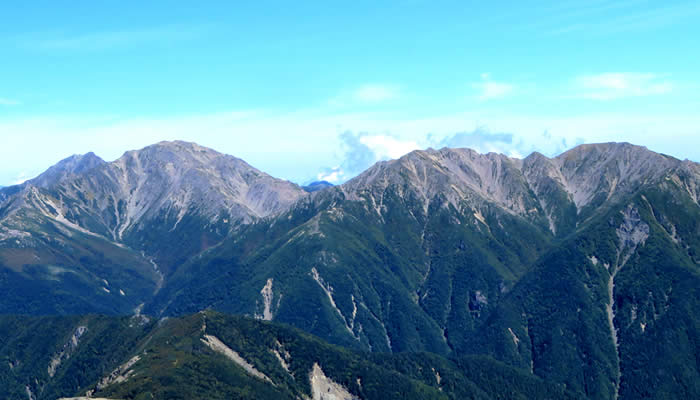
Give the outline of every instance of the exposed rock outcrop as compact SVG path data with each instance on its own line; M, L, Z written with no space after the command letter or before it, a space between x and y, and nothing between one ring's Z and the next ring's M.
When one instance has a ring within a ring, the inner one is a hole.
M354 396L345 388L327 377L321 368L318 363L314 363L309 379L310 379L313 400L355 400L359 397Z

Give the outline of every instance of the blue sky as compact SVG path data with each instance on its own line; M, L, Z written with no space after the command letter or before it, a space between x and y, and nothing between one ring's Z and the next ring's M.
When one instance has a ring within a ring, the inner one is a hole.
M186 139L240 157L267 173L301 183L320 178L342 182L377 160L396 157L420 147L464 146L522 157L535 150L552 155L581 142L628 141L681 158L700 159L700 3L689 1L591 1L525 2L417 1L293 2L258 1L146 2L74 1L68 6L53 1L3 4L0 23L0 185L8 185L32 177L67 155L92 151L109 161L125 152L163 140Z

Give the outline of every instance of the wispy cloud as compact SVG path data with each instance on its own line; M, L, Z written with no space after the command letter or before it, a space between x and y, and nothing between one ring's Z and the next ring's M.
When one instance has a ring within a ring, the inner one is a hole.
M673 83L664 76L651 73L631 73L627 72L623 73L618 72L616 73L605 73L593 75L585 75L577 77L574 82L577 92L576 97L584 98L594 100L611 100L630 97L637 97L659 95L669 93L674 89Z
M27 172L20 172L14 179L10 184L10 186L14 185L18 185L23 183L30 179L31 178Z
M0 106L11 106L20 105L21 103L20 101L12 99L0 97Z
M492 81L489 73L481 73L481 82L475 82L471 84L471 87L479 92L478 96L479 100L485 101L504 97L514 92L515 86L511 84L503 82Z
M36 50L49 51L94 51L148 44L166 44L195 38L203 35L208 31L209 27L198 25L190 25L186 26L171 26L150 28L135 30L120 30L80 33L64 33L48 32L26 35L18 39L19 44L24 47Z
M339 92L333 97L327 100L325 104L327 106L343 108L364 107L375 107L395 104L402 96L401 86L386 83L368 83L352 88L347 88Z
M558 35L584 32L588 35L593 34L611 34L660 28L685 21L692 22L694 17L700 16L700 4L693 1L682 1L675 4L667 5L662 2L651 4L647 1L629 0L627 1L596 1L586 4L576 2L564 7L553 13L554 22L549 25L553 27L547 33L551 35Z
M382 102L398 98L400 91L398 87L390 85L380 84L368 84L360 87L353 91L352 95L352 99L358 102L367 103L373 103Z
M405 140L389 135L364 135L359 138L360 142L374 153L375 157L379 159L393 159L398 158L414 150L422 148L417 142L410 140Z

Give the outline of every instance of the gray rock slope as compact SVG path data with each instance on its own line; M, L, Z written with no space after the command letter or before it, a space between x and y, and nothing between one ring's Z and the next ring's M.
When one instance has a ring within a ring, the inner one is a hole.
M380 162L341 187L350 199L368 198L380 213L383 192L390 186L397 188L400 194L409 193L418 197L424 210L428 209L430 201L439 195L445 198L446 202L459 209L466 207L478 215L480 205L496 205L510 213L530 219L543 216L554 234L568 210L577 214L586 213L605 202L616 200L637 190L641 185L658 180L672 171L677 171L690 179L684 183L690 195L697 199L698 183L698 164L677 159L650 151L644 147L623 143L582 144L552 159L536 152L524 159L511 158L497 153L480 154L470 149L450 149L415 151L397 160Z
M111 288L101 280L110 281L105 273L98 273L93 270L99 259L119 260L126 265L106 269L113 272L136 268L134 282L143 279L156 287L152 290L142 287L141 294L159 290L171 268L205 249L215 245L241 224L280 212L307 193L295 184L269 176L237 158L191 143L177 141L159 143L140 150L128 152L114 162L104 162L92 153L63 160L38 177L23 184L0 190L0 259L1 271L13 275L5 282L49 282L55 291L75 293L81 290L74 288L66 290L70 280L79 277L77 287L90 287L90 296L103 293L117 294L116 299L121 303L120 289L128 299L130 291L127 287ZM124 284L129 282L126 276L121 276Z
M114 162L106 163L91 153L81 156L72 156L60 162L38 177L22 185L17 194L5 199L0 221L3 225L12 225L12 216L21 210L31 209L40 215L73 228L84 230L117 242L123 241L127 233L138 229L150 221L167 216L172 224L168 228L174 230L186 215L195 213L210 223L224 220L228 224L243 223L281 211L306 193L292 182L276 179L257 170L241 160L191 143L177 141L160 143L135 151L130 151Z

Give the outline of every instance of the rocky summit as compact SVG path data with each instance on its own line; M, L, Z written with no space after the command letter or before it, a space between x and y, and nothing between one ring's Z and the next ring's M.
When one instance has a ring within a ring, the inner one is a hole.
M616 399L700 397L700 323L700 166L626 143L583 144L550 159L536 152L523 159L465 149L416 150L397 160L381 161L343 185L303 188L260 172L241 160L192 143L162 142L106 163L92 154L70 157L25 184L0 189L0 313L34 315L2 320L5 327L39 323L42 314L63 331L60 341L20 355L18 343L42 343L42 331L18 333L0 344L8 367L0 366L0 382L11 382L12 394L31 392L30 399L93 395L129 398L148 392L154 398L170 398L168 393L246 398L244 393L268 393L260 398L322 398L330 390L336 398L395 398L396 393L381 392L377 375L410 398L565 398ZM114 340L131 344L123 348L105 347L104 359L88 358L92 332L108 327ZM77 380L69 360L90 360L97 368ZM101 319L64 316L95 313L114 315ZM196 376L200 385L185 379L179 388L173 376ZM222 362L227 372L212 377Z
M295 184L274 178L253 168L242 160L187 142L162 142L137 151L128 152L114 162L107 163L92 154L68 157L38 177L21 185L3 189L0 196L0 252L9 281L28 285L28 279L45 286L50 292L59 291L68 282L91 289L64 291L65 296L87 298L68 307L61 301L37 304L45 312L52 308L60 312L89 311L92 293L97 289L96 311L127 311L144 301L162 286L165 276L174 266L216 244L238 226L281 211L307 193ZM138 278L133 283L140 289L103 283L129 280L125 272ZM97 265L105 266L100 272L93 271ZM117 302L103 297L116 295Z

